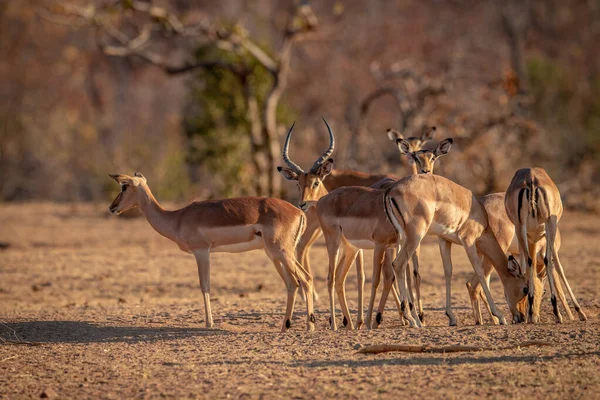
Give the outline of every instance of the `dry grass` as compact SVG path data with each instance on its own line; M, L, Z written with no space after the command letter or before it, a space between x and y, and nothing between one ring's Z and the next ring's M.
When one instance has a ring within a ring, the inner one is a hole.
M285 303L285 288L267 258L260 252L214 255L211 277L215 329L204 329L202 303L194 259L151 230L145 220L124 220L107 216L106 205L7 204L0 210L0 274L0 398L37 398L44 392L64 398L210 398L307 397L314 398L395 397L399 396L436 397L594 398L600 390L600 325L598 321L600 284L600 217L568 212L561 223L564 244L561 253L569 278L590 319L587 323L576 321L558 325L551 322L550 300L545 298L541 325L474 326L464 283L471 269L462 250L455 250L454 296L459 327L448 328L444 310L443 273L436 243L428 240L421 253L427 328L419 330L401 327L396 312L389 307L379 331L327 331L327 306L325 284L326 250L317 245L312 254L320 300L317 304L317 332L305 333L302 303L298 305L291 332L278 334ZM492 348L500 350L447 354L419 354L397 353L366 355L355 353L362 346L389 343L438 347L458 345ZM492 281L493 293L503 312L508 313L497 278ZM528 341L550 342L551 346L505 349L500 348ZM352 272L348 284L351 308L356 309L356 281ZM32 342L38 346L15 346L7 342Z

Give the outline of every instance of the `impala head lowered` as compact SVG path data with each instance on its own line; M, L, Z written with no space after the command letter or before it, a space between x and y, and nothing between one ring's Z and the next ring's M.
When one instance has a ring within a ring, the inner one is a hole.
M453 143L453 138L447 138L438 143L437 147L433 150L428 150L422 149L416 151L409 141L405 139L397 139L397 144L399 149L402 154L406 154L416 167L419 174L432 174L433 172L435 161L440 157L448 153Z
M139 198L138 195L140 185L146 185L146 178L141 173L136 172L133 177L122 174L110 174L108 175L121 185L121 191L113 201L109 207L110 212L117 215L130 209L137 207Z
M323 179L330 174L333 166L333 159L329 158L333 153L335 146L335 141L333 133L327 121L323 118L323 120L328 130L330 142L329 148L314 163L308 172L304 172L299 166L289 159L288 155L290 138L295 122L290 128L287 134L283 149L282 158L289 168L279 166L277 169L287 180L293 180L297 181L300 193L299 208L305 211L317 202L323 196L328 193L323 184Z

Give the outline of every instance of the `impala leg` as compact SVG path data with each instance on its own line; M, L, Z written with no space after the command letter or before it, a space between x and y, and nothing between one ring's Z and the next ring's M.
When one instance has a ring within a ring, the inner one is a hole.
M479 280L476 274L472 274L470 278L466 283L466 286L468 290L475 322L475 325L482 325L483 319L481 312L480 303L480 291Z
M377 290L379 286L381 277L381 271L385 249L380 246L376 245L374 250L373 257L373 265L372 282L371 291L367 313L366 321L368 330L372 328L372 314ZM378 318L381 318L378 313Z
M336 269L337 268L339 253L339 249L341 245L341 231L340 227L335 227L333 232L326 234L325 237L329 259L329 267L327 281L330 311L330 326L333 331L336 331L335 305L335 297L334 293Z
M554 279L556 285L557 295L567 315L570 320L574 320L574 317L571 311L563 290L563 288L557 271L556 264L555 267L553 271Z
M492 315L496 316L499 320L500 324L505 325L506 321L501 312L497 308L493 300L485 275L481 261L480 255L479 255L475 244L468 241L464 239L460 239L466 251L468 257L479 280L479 281L483 288L487 301L489 304Z
M538 276L537 269L537 255L540 246L539 242L529 244L529 253L528 260L529 264L528 268L529 274L529 288L528 292L529 320L530 323L538 323L540 320L540 314L541 302L543 294L543 283Z
M399 313L401 325L405 325L404 318L404 314L402 310L402 303L399 298L396 288L396 280L392 263L393 258L394 260L394 254L393 250L389 249L385 251L382 268L383 270L384 286L378 307L376 318L376 323L375 327L379 327L383 320L383 314L389 293L391 292L394 298Z
M365 279L364 264L363 251L362 249L358 251L355 262L357 271L358 298L358 308L357 325L357 329L360 329L364 324L364 293Z
M311 267L309 254L312 247L316 240L320 237L322 233L316 210L313 206L306 212L307 220L307 226L297 246L297 258L311 276L314 276ZM314 298L315 302L318 298L318 294L313 288Z
M286 332L291 326L292 319L295 302L298 286L298 278L290 270L289 266L284 264L284 260L275 260L274 263L276 269L286 285L287 293L286 311L282 325L281 332ZM308 293L307 295L307 304L308 302Z
M406 270L408 261L412 256L418 247L423 236L417 228L420 223L414 220L412 224L406 224L405 229L407 230L406 239L402 246L396 258L393 262L393 267L396 275L399 279L400 294L402 302L402 306L401 308L411 327L420 327L421 324L414 306L412 297L408 290L406 278ZM384 294L387 298L387 292L384 287Z
M294 282L299 282L303 290L306 294L307 320L307 331L313 331L316 320L314 313L313 294L314 290L313 279L310 273L294 258L293 254L287 254L283 260L284 267L290 271L290 275L292 275ZM292 305L292 313L293 311L293 303Z
M404 326L406 325L406 320L403 313L401 303L399 296L399 291L397 287L397 281L395 278L394 270L392 265L392 261L396 258L397 252L397 248L393 247L387 250L385 254L384 263L384 277L390 277L394 282L391 288L391 292L397 308L399 315L401 325Z
M205 319L206 327L210 328L214 327L210 302L210 260L209 256L210 254L209 249L194 250L194 255L196 259L198 270L200 285L202 293L203 293L205 310Z
M451 292L452 268L451 251L451 242L448 241L440 237L438 240L440 251L441 256L443 264L446 288L446 314L449 319L449 326L456 326L456 318L452 310L451 301Z
M358 249L346 245L344 248L344 254L337 268L335 279L335 289L339 299L343 317L343 324L347 329L352 330L354 329L346 299L345 286L345 281L350 268L358 253Z
M420 256L420 244L412 257L413 273L415 281L414 285L416 290L416 305L419 317L421 322L425 321L424 320L424 314L422 302L420 289L421 285L421 280L419 260Z
M546 249L544 261L549 282L551 294L551 301L555 317L557 323L562 323L562 316L558 308L557 301L557 292L555 280L554 265L552 258L552 248L553 250L557 229L557 216L551 216L545 223L546 233Z
M556 262L556 269L560 277L566 288L573 303L575 310L578 314L581 321L586 321L587 317L582 309L575 296L567 280L565 275L563 266L559 258L557 249L553 247L552 251L553 257L554 262Z

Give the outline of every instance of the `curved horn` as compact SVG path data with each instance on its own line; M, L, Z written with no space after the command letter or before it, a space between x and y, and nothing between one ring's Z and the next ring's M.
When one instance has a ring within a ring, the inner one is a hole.
M295 124L295 121L290 128L287 134L283 149L282 157L285 163L295 172L299 174L305 173L304 172L297 164L296 164L290 160L288 155L289 149L289 143L291 136L291 134Z
M335 141L333 133L329 125L323 116L322 118L327 127L329 135L330 140L330 144L328 149L327 150L322 156L317 159L311 168L311 172L316 172L319 167L331 156L334 151L335 147Z

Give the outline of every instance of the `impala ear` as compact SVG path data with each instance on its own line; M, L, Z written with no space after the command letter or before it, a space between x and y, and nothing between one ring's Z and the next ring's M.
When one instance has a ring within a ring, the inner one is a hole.
M511 255L509 255L508 260L508 270L510 274L518 278L524 277L523 276L520 271L520 266L517 260Z
M109 177L116 181L118 183L120 183L119 179L120 175L118 174L109 174Z
M421 136L421 141L424 142L431 140L432 140L436 132L436 127L434 126L432 127L426 128L422 135Z
M397 141L398 139L402 139L404 138L403 134L397 131L390 128L386 130L388 131L387 132L388 138L392 141Z
M333 164L334 162L333 158L330 158L324 162L319 168L317 171L317 174L321 180L325 178L326 176L330 174L333 168Z
M398 139L397 138L396 143L399 149L402 154L406 154L413 153L413 148L410 142L404 139Z
M278 166L277 169L282 175L286 180L298 180L299 176L296 172L289 168L285 167Z
M451 137L439 142L434 152L435 156L439 157L448 153L453 143L453 139Z
M135 171L134 176L140 178L146 183L147 181L145 177L140 172L136 172Z

